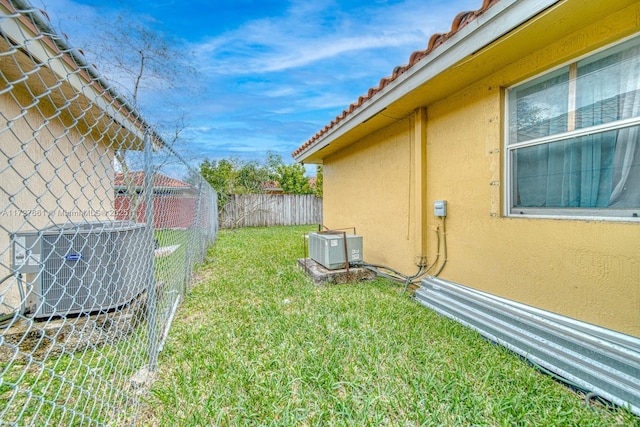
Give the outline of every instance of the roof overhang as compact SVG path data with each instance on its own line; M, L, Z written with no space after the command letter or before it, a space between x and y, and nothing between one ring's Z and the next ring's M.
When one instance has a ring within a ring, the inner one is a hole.
M444 98L495 72L522 57L552 43L562 37L594 21L634 3L634 0L612 0L605 2L585 2L566 0L500 0L480 13L463 27L446 35L446 40L430 51L421 59L356 108L352 107L292 154L297 162L321 164L326 157L374 132L410 115L417 109Z

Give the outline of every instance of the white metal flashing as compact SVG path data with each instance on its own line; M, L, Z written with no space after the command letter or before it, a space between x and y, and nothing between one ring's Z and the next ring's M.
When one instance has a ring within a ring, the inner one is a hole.
M437 312L479 332L482 336L507 348L524 358L564 379L571 384L622 407L629 408L635 415L640 415L640 338L635 337L573 319L433 277L423 279L421 288L414 294L415 299L423 305Z

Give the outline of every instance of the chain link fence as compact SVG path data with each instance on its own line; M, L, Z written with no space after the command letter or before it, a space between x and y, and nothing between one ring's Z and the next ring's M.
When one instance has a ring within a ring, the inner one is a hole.
M218 230L216 194L211 187L177 155L125 100L117 95L77 50L70 49L51 27L44 14L23 1L0 0L0 425L134 425L140 403L157 367L158 357L179 301L189 288L193 267L202 261Z

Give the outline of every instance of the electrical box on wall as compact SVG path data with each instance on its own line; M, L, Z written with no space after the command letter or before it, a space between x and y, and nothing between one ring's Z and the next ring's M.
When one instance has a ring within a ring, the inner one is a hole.
M447 213L447 204L446 200L438 200L434 201L434 215L440 217L446 217Z

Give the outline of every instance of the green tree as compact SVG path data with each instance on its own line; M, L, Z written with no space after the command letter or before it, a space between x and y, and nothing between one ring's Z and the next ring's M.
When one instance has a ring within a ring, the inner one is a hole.
M317 194L317 183L315 191L310 185L308 177L305 176L305 167L298 163L286 165L280 156L270 152L264 161L245 161L235 158L228 158L217 160L204 160L200 165L200 172L206 181L218 192L220 206L224 206L228 200L230 194L257 194L263 192L265 183L272 181L277 182L279 187L283 189L284 193L293 194ZM321 193L322 178L320 175L320 195Z
M317 197L322 198L323 196L323 167L322 165L318 165L316 169L316 178L314 192Z
M276 180L285 193L290 194L312 194L313 192L309 184L309 179L305 175L305 167L299 163L295 163L290 165L281 164L276 167Z
M249 161L240 164L238 168L234 191L235 194L253 194L262 193L264 190L264 184L270 180L271 174L266 166L256 161Z
M265 161L265 166L269 173L269 179L274 181L277 180L277 168L284 163L281 156L270 151L267 153L267 157Z
M203 177L212 187L218 194L218 206L220 210L229 201L229 196L233 191L236 173L235 167L233 163L233 159L211 160L205 159L200 165L200 173Z
M234 157L217 160L211 160L207 159L202 162L199 167L200 173L203 177L213 188L218 194L218 203L220 210L228 203L231 194L256 194L263 193L264 183L271 179L271 173L268 167L257 161L244 161Z
M232 171L232 166L228 160L224 159L219 161L206 159L199 165L200 173L207 182L218 192L227 192L227 183Z

